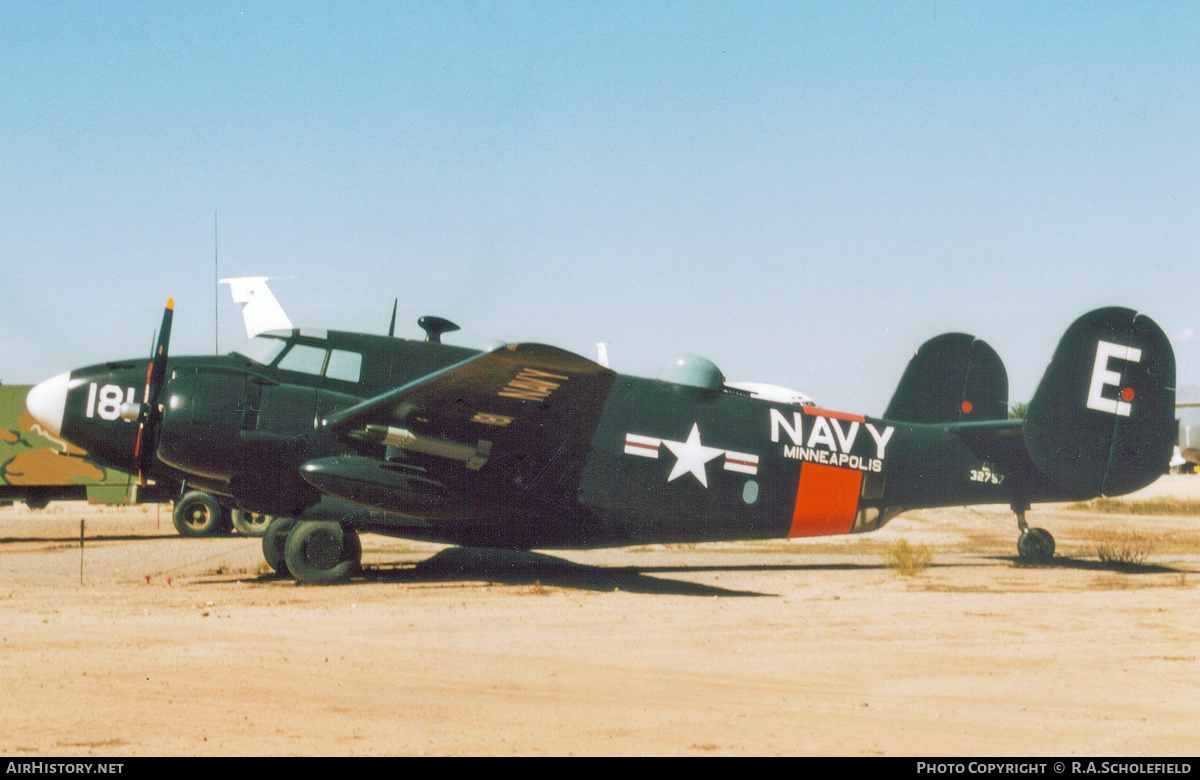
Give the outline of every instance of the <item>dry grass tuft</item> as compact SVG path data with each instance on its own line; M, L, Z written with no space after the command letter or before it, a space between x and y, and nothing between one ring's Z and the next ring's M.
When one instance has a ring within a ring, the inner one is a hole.
M1095 552L1101 562L1125 565L1139 565L1144 563L1149 554L1153 551L1154 543L1151 537L1134 532L1123 532L1111 531L1095 542Z
M545 586L538 580L527 586L521 588L518 592L524 595L539 595L543 596L552 594L553 590Z
M882 555L886 565L897 573L906 576L914 576L924 571L932 563L933 555L932 550L924 544L910 545L905 539L899 539Z
M1110 514L1155 515L1200 515L1200 500L1164 496L1158 498L1130 501L1106 497L1101 497L1088 501L1069 504L1070 509Z

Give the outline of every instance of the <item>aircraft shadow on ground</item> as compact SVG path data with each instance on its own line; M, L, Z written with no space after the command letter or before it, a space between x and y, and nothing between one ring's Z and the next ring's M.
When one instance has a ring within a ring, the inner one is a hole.
M540 585L574 590L710 597L770 597L779 594L731 589L684 580L650 576L709 572L754 573L759 572L878 571L890 568L886 563L872 564L843 563L736 565L623 566L611 567L582 564L544 553L495 549L450 547L417 564L366 566L357 581L418 584L480 581L508 585ZM987 556L988 560L1008 562L1019 568L1051 568L1132 574L1181 573L1185 570L1160 565L1095 561L1060 556L1041 564L1026 563L1014 556ZM963 563L932 564L929 569L968 568L979 564ZM258 579L271 580L273 575Z
M1039 563L1025 562L1014 556L993 556L992 560L1009 561L1019 568L1050 568L1130 574L1174 574L1185 573L1186 570L1154 564L1112 561L1089 560L1058 556L1053 557L1050 561Z
M686 581L647 576L641 567L606 567L575 563L559 557L534 552L452 547L441 551L431 557L412 566L396 567L367 567L363 573L367 580L404 583L422 583L468 581L484 581L509 585L535 585L592 591L611 591L671 595L742 597L760 597L774 594L735 590Z
M176 533L160 535L85 535L85 543L100 542L129 541L142 541L172 539L180 538ZM23 543L42 543L73 544L78 545L80 536L35 537L0 537L0 545Z
M687 574L703 572L780 572L880 570L886 565L830 564L700 566L628 566L610 567L582 564L542 553L493 549L451 547L412 566L366 566L362 576L365 581L419 584L424 583L480 581L510 585L539 585L577 590L713 597L765 597L779 594L730 589L683 580L649 576L655 574Z

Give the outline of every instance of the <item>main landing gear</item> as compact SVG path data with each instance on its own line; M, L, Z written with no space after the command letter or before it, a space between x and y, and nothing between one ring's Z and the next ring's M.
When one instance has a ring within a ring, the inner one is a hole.
M1025 514L1028 509L1028 505L1014 504L1012 509L1016 512L1020 535L1017 542L1018 555L1021 561L1029 563L1047 563L1053 558L1055 549L1055 541L1052 535L1044 528L1029 527L1025 519Z
M262 538L264 556L268 564L280 575L292 575L298 582L316 584L333 584L345 581L361 571L362 546L357 531L353 527L330 520L299 520L289 517L277 517L270 522Z

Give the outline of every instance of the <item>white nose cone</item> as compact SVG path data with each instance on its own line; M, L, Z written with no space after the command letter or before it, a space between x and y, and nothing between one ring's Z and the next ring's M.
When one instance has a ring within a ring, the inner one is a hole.
M26 396L26 406L31 415L44 427L55 435L59 435L62 427L68 390L70 385L70 373L66 372L46 380L34 386Z

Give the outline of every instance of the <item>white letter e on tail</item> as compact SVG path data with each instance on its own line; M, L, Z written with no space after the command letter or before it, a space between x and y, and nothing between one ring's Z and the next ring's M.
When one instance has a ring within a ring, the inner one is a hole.
M1107 385L1118 386L1122 377L1119 373L1108 370L1108 362L1111 357L1133 362L1141 362L1141 349L1133 347L1127 347L1105 341L1099 341L1086 405L1090 409L1127 417L1131 415L1131 405L1127 399L1122 401L1102 397L1103 387Z

